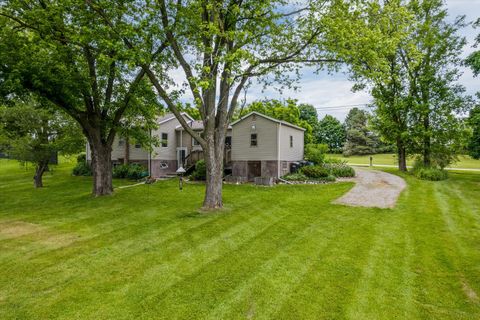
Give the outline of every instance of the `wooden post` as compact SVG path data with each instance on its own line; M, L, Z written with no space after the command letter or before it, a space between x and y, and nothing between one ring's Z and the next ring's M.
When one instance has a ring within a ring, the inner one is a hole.
M373 158L374 157L370 156L370 167L374 166L373 165Z

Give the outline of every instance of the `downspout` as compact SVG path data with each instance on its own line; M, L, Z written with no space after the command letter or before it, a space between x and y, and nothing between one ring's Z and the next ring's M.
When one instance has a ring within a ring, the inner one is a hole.
M151 137L152 137L151 133L151 129L149 129L149 135L150 147L148 153L148 171L149 177L153 176L151 174L151 158L152 148L152 144Z
M280 123L278 124L277 137L277 178L279 179L281 178L280 167L280 144L281 140L280 137L282 125L282 123Z

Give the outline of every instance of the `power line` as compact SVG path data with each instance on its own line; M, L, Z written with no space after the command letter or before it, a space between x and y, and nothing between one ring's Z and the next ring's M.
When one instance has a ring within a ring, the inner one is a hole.
M356 107L366 108L370 106L370 104L353 104L351 105L344 105L334 106L320 107L316 107L314 108L318 111L329 110L336 110L345 109L349 108Z

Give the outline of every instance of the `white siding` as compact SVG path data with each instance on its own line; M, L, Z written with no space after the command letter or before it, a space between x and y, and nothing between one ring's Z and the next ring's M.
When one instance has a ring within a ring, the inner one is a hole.
M232 130L232 161L250 160L254 161L267 160L277 160L277 129L278 123L272 121L260 116L256 115L254 120L254 115L250 115L249 117L235 124ZM250 140L252 132L257 134L257 146L255 147L250 146ZM252 131L252 124L255 123L255 131Z
M298 161L303 160L304 154L304 132L298 129L282 124L280 127L280 160L287 161ZM290 147L290 136L294 137L293 138L293 147Z

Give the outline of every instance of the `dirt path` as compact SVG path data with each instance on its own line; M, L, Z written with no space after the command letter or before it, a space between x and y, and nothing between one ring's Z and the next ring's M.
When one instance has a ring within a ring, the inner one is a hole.
M406 186L406 182L401 177L384 172L373 170L364 169L356 167L356 178L344 179L341 181L353 181L357 184L349 192L340 198L334 201L334 203L352 206L387 208L393 208L395 205L400 194Z

